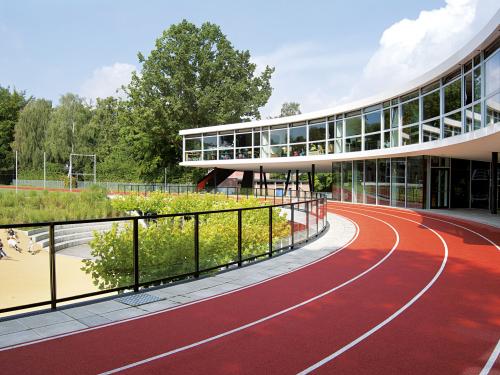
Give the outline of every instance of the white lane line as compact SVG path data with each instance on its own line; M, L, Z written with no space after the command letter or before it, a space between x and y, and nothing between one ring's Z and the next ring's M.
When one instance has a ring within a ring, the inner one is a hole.
M281 274L267 278L263 280L225 292L213 296L207 297L194 301L155 312L144 314L140 316L129 318L114 322L108 323L94 327L87 328L49 337L2 348L0 348L0 352L40 343L53 340L101 329L108 327L125 323L132 321L149 317L165 313L210 300L218 298L256 286L290 274L313 265L333 256L346 248L358 238L360 229L356 222L346 217L340 216L344 219L349 221L354 225L356 230L355 233L348 242L341 247L318 259L299 267Z
M484 367L480 373L480 375L485 375L489 374L489 373L496 361L500 353L500 340L499 340L494 350L493 351Z
M386 215L395 217L402 220L413 222L426 228L433 232L441 241L444 247L444 256L440 268L428 284L408 302L393 314L377 325L343 347L326 357L298 373L300 375L307 374L324 365L358 344L385 326L401 314L416 302L421 296L427 292L441 275L445 267L448 257L448 248L446 242L443 237L434 230L426 225L413 220L385 213L381 213Z
M427 215L424 213L416 212L412 210L401 208L397 208L395 207L391 208L382 206L361 204L343 203L341 205L352 206L357 206L373 208L379 211L386 211L395 212L399 211L406 214L414 216L423 217L429 219L446 223L463 229L475 234L495 246L498 251L500 251L500 246L490 239L483 235L469 228L453 222L435 217ZM453 219L467 221L467 219L459 218L444 215L442 215ZM483 225L483 223L473 222L474 224Z
M206 339L153 356L140 361L134 362L124 366L101 373L101 375L113 374L119 372L151 362L160 359L167 357L180 352L211 342L224 337L241 331L277 317L294 310L330 294L337 290L346 286L361 278L376 268L391 256L399 244L400 239L398 231L390 224L383 220L366 214L354 212L355 214L365 216L381 222L390 227L395 234L396 240L390 251L381 259L376 263L361 273L356 276L333 288L304 301L257 320L224 332L220 334L206 338Z

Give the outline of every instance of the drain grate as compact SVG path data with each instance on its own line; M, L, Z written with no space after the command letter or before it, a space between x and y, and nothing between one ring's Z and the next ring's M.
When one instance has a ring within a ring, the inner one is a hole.
M116 299L117 302L119 302L132 306L137 306L146 304L159 301L166 299L164 298L153 295L145 293L141 293L139 294L135 294L123 297Z

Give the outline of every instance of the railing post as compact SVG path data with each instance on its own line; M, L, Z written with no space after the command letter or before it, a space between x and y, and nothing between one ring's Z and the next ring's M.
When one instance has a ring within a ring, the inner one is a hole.
M199 252L199 214L195 214L194 217L195 221L194 222L194 251L195 271L195 278L199 278L200 271Z
M57 298L56 287L56 273L55 250L55 229L54 224L50 224L49 229L49 257L50 277L50 281L51 303L51 309L56 309L56 302Z
M272 211L272 207L269 207L269 257L272 257L273 253L273 220L272 216L273 212Z
M133 255L134 277L134 292L138 292L139 288L139 232L139 223L137 218L133 218Z
M306 208L306 241L310 240L309 239L309 224L310 220L309 213L309 203L307 200L305 204Z
M316 235L318 234L319 230L319 204L318 206L319 201L317 198L315 202L316 206Z
M273 204L276 204L276 189L273 189Z
M294 214L294 203L291 203L291 248L295 247L294 246L294 235L295 231Z
M240 208L237 212L238 214L238 267L241 267L242 265L242 211Z
M236 188L237 202L239 201L239 188L238 187Z

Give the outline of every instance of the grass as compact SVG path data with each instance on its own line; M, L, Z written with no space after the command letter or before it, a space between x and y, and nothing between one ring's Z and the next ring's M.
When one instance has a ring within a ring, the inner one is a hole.
M111 201L107 197L106 190L95 187L80 193L53 192L45 191L20 191L16 192L8 190L0 190L0 224L31 223L66 220L95 219L100 218L120 216L122 211L116 209L111 205Z

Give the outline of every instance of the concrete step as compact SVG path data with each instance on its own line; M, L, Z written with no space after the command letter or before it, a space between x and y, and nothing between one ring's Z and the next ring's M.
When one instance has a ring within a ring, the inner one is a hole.
M58 243L56 243L55 247L55 251L57 252L64 249L80 245L87 244L92 240L93 240L93 236L91 237L85 237L77 239L70 240ZM48 246L43 249L48 251Z
M89 225L74 227L65 227L55 228L55 238L62 236L71 234L92 232L93 230L102 231L111 229L113 223L96 223L93 225ZM32 240L35 242L40 242L49 238L49 233L47 228L46 230L37 234L32 236Z

